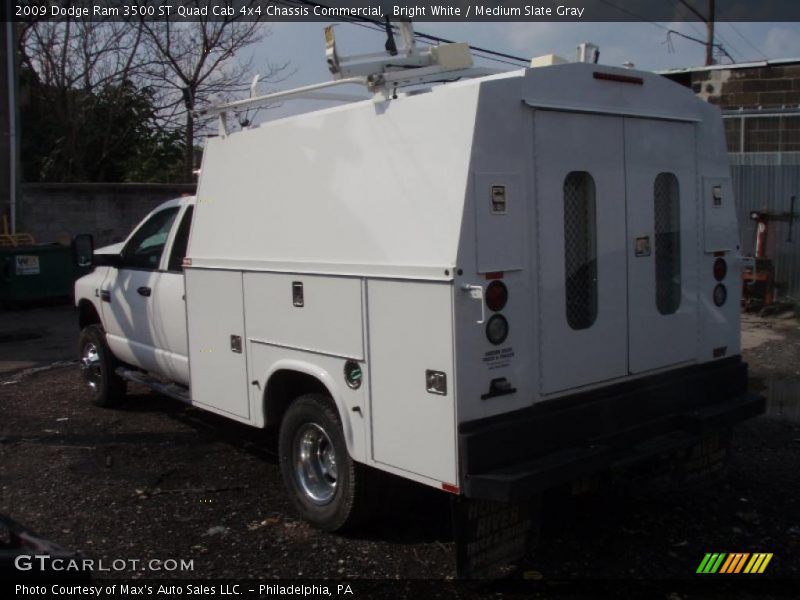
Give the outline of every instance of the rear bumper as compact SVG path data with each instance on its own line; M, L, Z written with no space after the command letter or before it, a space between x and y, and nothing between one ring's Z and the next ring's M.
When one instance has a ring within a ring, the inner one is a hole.
M530 408L463 424L459 428L459 446L461 461L462 489L467 497L507 501L527 498L543 490L601 472L634 465L659 456L696 445L709 435L764 412L765 398L747 392L747 366L738 356L714 362L685 368L567 397L542 402Z

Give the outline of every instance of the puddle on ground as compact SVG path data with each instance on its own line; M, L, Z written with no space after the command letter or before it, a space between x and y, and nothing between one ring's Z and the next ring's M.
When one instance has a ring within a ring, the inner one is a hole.
M751 389L762 394L767 398L766 415L800 423L800 379L790 379L754 378L751 382Z

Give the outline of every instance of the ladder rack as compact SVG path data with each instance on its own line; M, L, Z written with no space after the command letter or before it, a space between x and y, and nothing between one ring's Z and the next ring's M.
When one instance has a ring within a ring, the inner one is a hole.
M219 116L220 135L227 135L226 115L263 107L278 101L292 99L304 99L342 101L346 102L364 100L368 98L355 95L326 93L328 88L345 85L364 85L376 101L384 101L397 98L397 90L404 87L486 76L503 72L497 69L474 67L468 44L450 43L418 50L414 41L413 28L410 22L399 23L403 43L402 49L398 50L390 33L391 28L387 25L391 43L387 43L387 52L340 58L336 51L332 26L325 28L327 62L334 79L330 81L219 104L196 112L198 116ZM252 93L257 82L256 77L251 88Z

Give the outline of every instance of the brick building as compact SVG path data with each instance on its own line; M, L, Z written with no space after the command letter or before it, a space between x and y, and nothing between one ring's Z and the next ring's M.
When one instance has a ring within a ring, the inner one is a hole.
M770 61L669 70L661 74L689 88L702 98L721 107L725 120L728 145L730 153L787 153L800 152L800 59L783 59Z

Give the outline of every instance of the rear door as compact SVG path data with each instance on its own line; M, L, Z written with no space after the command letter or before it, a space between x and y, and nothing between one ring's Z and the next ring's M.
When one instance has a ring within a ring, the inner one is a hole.
M547 394L691 361L696 355L697 316L696 263L697 253L695 143L694 124L613 116L537 111L534 121L535 167L539 285L539 338L541 362L540 393Z
M697 259L695 125L688 123L627 118L624 123L625 137L628 255L629 372L637 373L692 360L696 357L697 315L696 263Z
M626 228L623 118L609 116L537 111L534 120L535 166L540 313L539 318L541 368L540 389L544 394L623 376L628 373Z

